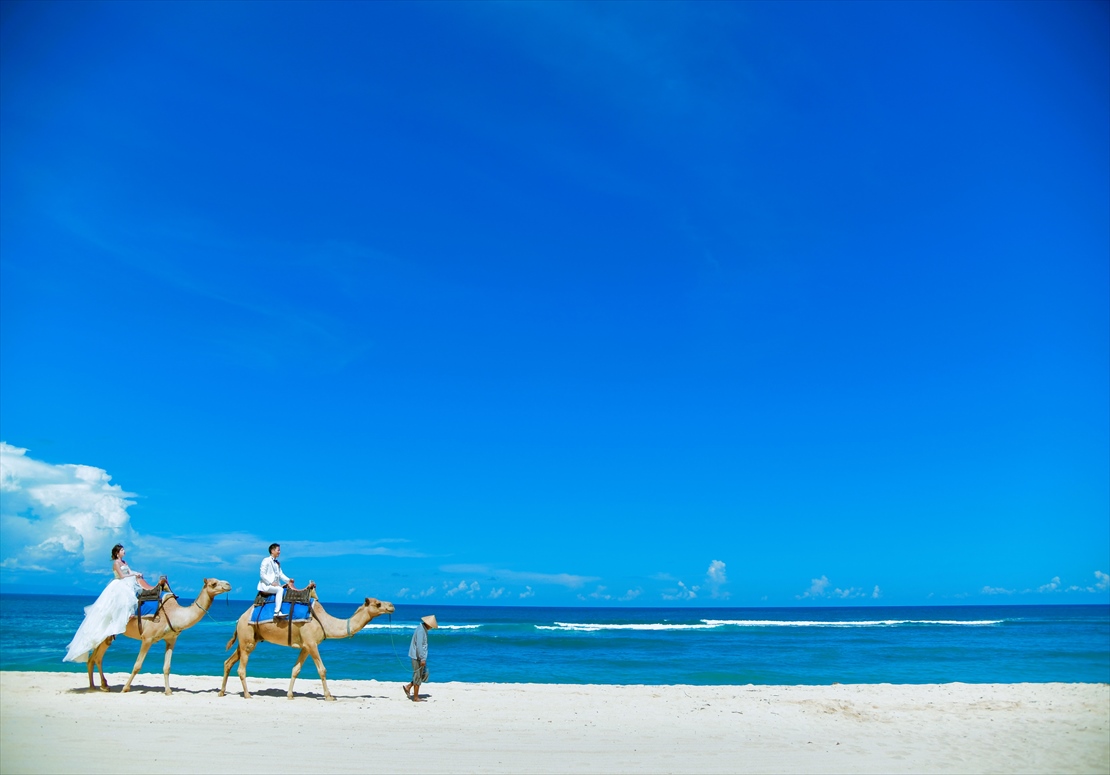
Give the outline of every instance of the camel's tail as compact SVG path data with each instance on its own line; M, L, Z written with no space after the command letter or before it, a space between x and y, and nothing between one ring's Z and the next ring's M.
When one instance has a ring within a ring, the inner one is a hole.
M225 647L225 651L231 648L236 642L238 637L237 630L236 630L231 639L227 643Z

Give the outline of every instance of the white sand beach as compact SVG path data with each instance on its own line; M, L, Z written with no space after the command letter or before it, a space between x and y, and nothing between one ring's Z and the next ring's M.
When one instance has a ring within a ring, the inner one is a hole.
M164 696L161 674L140 674L129 695L118 693L126 674L109 674L113 692L88 691L83 673L1 672L0 677L0 773L114 773L136 767L158 773L270 771L278 772L579 773L924 773L1107 773L1110 769L1110 686L1103 684L1011 684L772 686L633 686L431 683L424 687L427 703L407 702L399 682L329 680L336 702L324 702L318 679L299 679L295 700L286 699L287 680L251 678L252 700L233 694L218 698L219 677L172 676L173 697ZM287 735L299 728L299 742ZM233 673L228 689L239 687Z

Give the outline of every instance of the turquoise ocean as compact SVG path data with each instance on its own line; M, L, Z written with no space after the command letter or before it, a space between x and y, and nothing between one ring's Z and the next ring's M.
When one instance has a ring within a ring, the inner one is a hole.
M395 614L380 617L350 639L329 641L320 649L330 678L402 681L410 673L406 650L419 616L435 612L441 627L429 635L431 681L719 685L738 684L1110 682L1110 605L754 608L582 608L398 605ZM93 597L0 594L0 670L85 672L85 665L61 662L64 651ZM220 675L235 621L250 603L220 597L200 624L180 635L171 666L174 674ZM296 655L293 649L263 643L249 660L250 676L287 679ZM106 655L106 672L129 672L139 649L136 641L119 637ZM152 647L142 672L161 673L165 646ZM331 615L346 617L356 608L354 603L324 603ZM302 680L318 677L310 660L301 672Z

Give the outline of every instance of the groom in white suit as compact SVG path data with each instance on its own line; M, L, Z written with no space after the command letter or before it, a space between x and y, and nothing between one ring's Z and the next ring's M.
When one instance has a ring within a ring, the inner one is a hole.
M274 615L276 619L287 616L281 610L284 587L292 587L294 580L283 573L278 558L281 552L279 543L272 543L269 548L269 556L262 561L260 568L260 581L258 585L258 591L275 595Z

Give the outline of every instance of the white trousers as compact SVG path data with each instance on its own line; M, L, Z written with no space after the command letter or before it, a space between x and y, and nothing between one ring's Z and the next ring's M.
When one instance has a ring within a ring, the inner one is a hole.
M260 587L259 591L267 593L271 593L275 595L275 602L274 613L277 614L281 612L281 608L283 596L284 587L278 586L271 586L267 587Z

